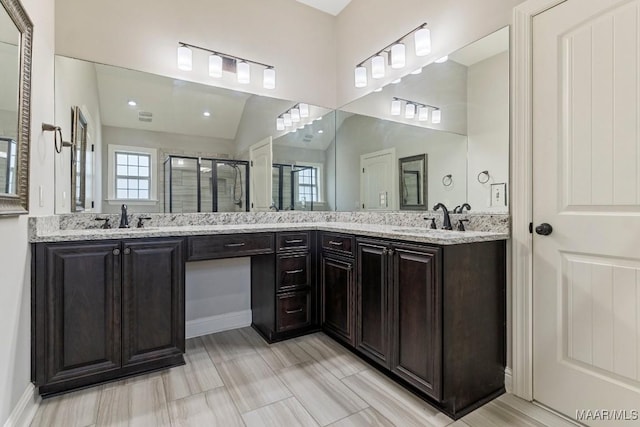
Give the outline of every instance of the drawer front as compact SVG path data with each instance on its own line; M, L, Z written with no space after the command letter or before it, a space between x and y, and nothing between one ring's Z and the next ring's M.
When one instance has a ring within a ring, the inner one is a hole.
M299 253L288 255L279 255L277 259L278 264L277 269L277 292L285 291L296 288L307 286L311 285L311 256L307 253Z
M321 244L323 250L328 250L350 256L354 256L354 240L353 236L331 233L322 233L321 238Z
M273 233L248 233L246 234L231 234L188 237L187 241L188 249L187 261L247 256L272 253L274 250L274 237Z
M304 250L309 248L309 232L298 232L294 233L277 233L277 248L278 252L292 250Z
M293 292L277 295L277 331L280 332L306 327L311 324L310 307L310 292L305 291Z

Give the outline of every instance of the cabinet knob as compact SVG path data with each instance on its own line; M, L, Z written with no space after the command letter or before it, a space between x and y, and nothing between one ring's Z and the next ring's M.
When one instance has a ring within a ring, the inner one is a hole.
M131 249L129 248L125 248L124 250L124 254L127 255L129 255L131 253Z
M120 249L114 249L113 251L113 255L117 256L120 255Z

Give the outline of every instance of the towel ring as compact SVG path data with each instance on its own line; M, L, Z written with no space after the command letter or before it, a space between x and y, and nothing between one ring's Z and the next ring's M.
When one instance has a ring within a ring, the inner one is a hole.
M479 182L482 184L486 184L490 179L490 175L488 171L486 170L481 172L480 172L477 177L478 182ZM483 177L484 175L484 179Z
M450 174L446 175L442 178L442 184L446 187L447 187L451 186L453 182L452 175Z

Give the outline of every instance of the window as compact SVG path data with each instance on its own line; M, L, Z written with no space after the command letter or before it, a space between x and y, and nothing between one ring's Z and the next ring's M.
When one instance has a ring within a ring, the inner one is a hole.
M303 201L310 202L308 201L318 202L318 174L316 168L307 168L309 169L304 169L298 172L298 201L303 202Z
M157 202L156 196L157 190L157 150L148 148L130 146L110 145L108 147L108 169L109 173L108 190L108 202L112 204L119 204L125 201L129 204L153 204Z
M135 199L148 200L150 196L150 155L146 154L131 153L115 151L116 171L116 197L119 199Z
M306 168L297 172L297 202L315 202L313 203L324 202L322 183L323 177L323 164L319 163L297 163L296 166Z

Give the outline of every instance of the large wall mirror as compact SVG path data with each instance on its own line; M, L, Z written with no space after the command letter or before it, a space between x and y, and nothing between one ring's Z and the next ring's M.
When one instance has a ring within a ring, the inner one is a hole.
M127 204L129 211L150 213L239 212L252 210L251 179L257 179L263 192L258 199L267 201L266 210L334 210L335 114L333 110L303 103L304 109L299 120L282 130L277 129L277 118L301 103L294 101L270 98L56 55L55 64L55 102L56 124L61 127L65 139L74 142L56 155L55 166L56 192L56 213L80 212L119 213L121 204ZM250 148L266 139L272 140L269 167L261 168L262 178L250 165Z
M17 0L0 0L0 62L2 66L0 70L0 147L0 215L9 215L24 214L28 212L29 166L30 99L31 49L33 26L22 6Z
M366 210L428 210L440 201L451 209L468 202L474 211L504 213L509 212L505 197L492 196L508 191L509 163L509 28L504 28L405 77L343 107L337 113L336 155L337 209L341 211Z

